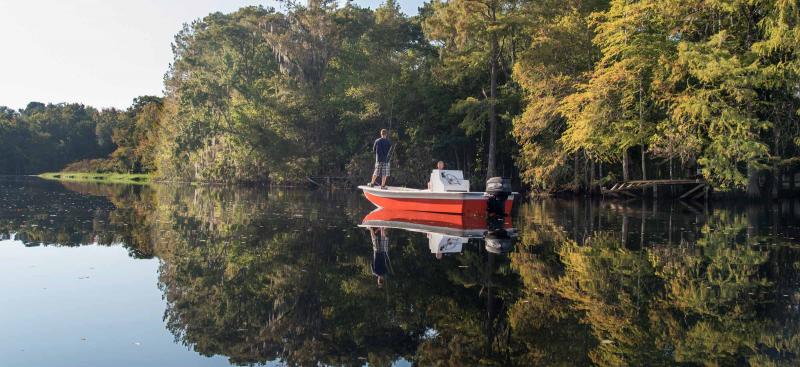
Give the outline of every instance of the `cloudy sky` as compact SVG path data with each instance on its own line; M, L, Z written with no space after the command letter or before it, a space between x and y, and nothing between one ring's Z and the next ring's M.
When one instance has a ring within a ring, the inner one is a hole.
M183 24L215 11L230 12L248 4L280 7L276 1L216 0L0 0L0 105L17 109L25 106L29 101L50 102L77 102L98 107L127 107L134 97L141 95L161 95L163 76L172 58L170 43ZM424 0L400 0L402 10L407 14L415 14ZM384 0L356 0L357 5L374 8L379 6Z

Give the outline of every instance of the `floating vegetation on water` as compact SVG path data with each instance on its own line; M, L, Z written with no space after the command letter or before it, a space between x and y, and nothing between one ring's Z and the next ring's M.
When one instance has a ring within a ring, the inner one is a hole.
M37 176L45 179L65 181L82 182L109 183L140 184L147 184L151 182L151 176L148 174L135 174L113 173L97 173L75 172L47 172Z

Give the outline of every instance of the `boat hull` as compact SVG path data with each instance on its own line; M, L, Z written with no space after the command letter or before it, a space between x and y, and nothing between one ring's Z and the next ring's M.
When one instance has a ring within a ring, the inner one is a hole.
M452 193L435 193L425 190L394 190L390 188L386 190L364 187L360 187L364 192L365 197L377 207L392 210L458 214L475 214L486 215L488 197L482 193L474 192ZM508 196L505 205L505 212L510 213L513 206L514 194Z
M477 233L482 235L487 229L486 215L469 215L431 212L407 211L385 209L379 208L371 212L364 217L361 224L365 226L387 227L405 229L433 228L433 233L437 230L443 234L445 230L468 231L477 231ZM503 227L507 229L512 228L511 223L511 219L507 216L504 220Z

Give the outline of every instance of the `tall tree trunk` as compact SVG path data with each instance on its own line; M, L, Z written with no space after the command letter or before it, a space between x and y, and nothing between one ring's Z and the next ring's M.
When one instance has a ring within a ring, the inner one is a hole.
M604 178L603 173L603 164L601 160L598 165L598 180L602 180Z
M747 196L751 198L756 198L760 197L760 188L758 182L758 176L759 170L752 165L748 165L747 168L748 179L747 188Z
M647 180L646 163L646 159L645 146L646 145L642 144L640 145L641 149L641 168L642 180ZM647 189L647 188L642 188L642 196L646 195ZM654 194L656 189L656 188L654 185L653 190ZM641 119L640 121L640 127L641 125Z
M626 182L630 180L629 170L630 160L628 149L625 149L623 152L622 166L623 172L623 181Z
M669 179L671 179L671 181L674 177L673 176L673 158L671 155L669 158Z
M590 180L588 176L589 172L589 170L588 172L590 162L589 162L588 158L584 155L583 160L582 185L586 191L590 190Z
M647 180L646 167L646 158L645 147L643 143L641 146L641 164L642 176L642 180Z
M497 119L495 106L497 95L497 89L498 55L499 49L498 40L494 34L491 41L490 70L490 99L488 107L489 109L489 133L487 178L495 176L496 172L495 166L496 160L496 139Z
M670 156L669 161L669 178L670 180L674 179L673 170L673 158L674 157ZM673 198L675 194L674 185L670 185L669 188L671 198L672 196Z
M770 172L771 178L771 186L770 184L771 192L771 196L774 200L779 197L782 191L783 187L783 174L782 170L776 164Z
M573 181L575 193L579 193L581 191L580 188L580 184L579 163L579 153L577 150L574 154L573 171Z
M644 131L643 125L644 121L644 117L643 88L643 82L640 78L639 101L639 132L643 137ZM642 180L647 180L646 169L646 158L645 145L643 140L640 145L641 147L641 160ZM643 193L645 191L643 188Z

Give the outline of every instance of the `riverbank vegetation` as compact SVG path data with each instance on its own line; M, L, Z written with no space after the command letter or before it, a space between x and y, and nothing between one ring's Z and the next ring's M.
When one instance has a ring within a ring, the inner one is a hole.
M290 1L281 11L250 6L229 14L214 13L185 26L173 42L174 60L165 76L165 97L138 97L127 110L98 110L78 105L31 105L21 111L1 110L0 137L9 142L0 156L0 172L35 173L64 168L73 171L148 173L159 179L210 182L298 182L309 176L346 176L356 183L366 180L372 168L371 143L380 128L389 128L396 148L392 158L396 184L422 185L433 163L439 159L477 179L497 175L516 178L536 191L591 191L608 182L637 179L704 177L718 190L745 190L752 196L776 195L794 188L794 178L800 166L798 110L800 106L800 9L794 1L661 1L585 0L567 1L467 0L427 2L415 17L403 14L392 0L373 10L354 5L314 0L302 5Z

